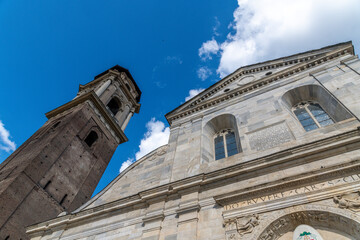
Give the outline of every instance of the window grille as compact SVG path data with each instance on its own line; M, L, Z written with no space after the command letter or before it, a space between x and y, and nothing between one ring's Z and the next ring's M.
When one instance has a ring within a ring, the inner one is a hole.
M227 129L221 131L215 135L214 139L215 159L216 160L223 159L221 158L229 157L238 153L241 151L241 146L239 150L237 145L235 133L231 129Z
M314 102L308 101L304 102L301 102L293 107L293 111L296 116L306 131L310 131L318 128L333 124L334 122L332 118L327 114L319 104Z

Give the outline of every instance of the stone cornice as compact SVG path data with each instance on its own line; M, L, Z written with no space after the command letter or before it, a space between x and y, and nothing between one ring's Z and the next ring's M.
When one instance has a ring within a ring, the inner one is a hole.
M125 77L128 78L128 76L124 73L120 72L116 70L111 70L111 68L108 72L92 81L84 85L80 85L79 87L79 91L81 91L87 88L90 88L94 86L98 83L102 81L106 80L110 77L113 76L114 80L120 82L118 83L122 83L121 79ZM125 86L125 84L120 84L121 91L122 90L125 94L127 99L132 103L135 108L135 113L139 113L140 107L141 106L133 96L130 92ZM128 81L129 83L133 85L132 81Z
M280 64L286 65L295 63L296 65L260 79L233 90L220 95L215 98L209 99L208 98L229 84L233 82L243 75L260 71L264 68L267 69L272 69L268 65L258 68L246 69L242 69L226 78L220 85L215 87L210 91L200 98L192 103L187 107L179 112L175 113L170 112L166 117L170 124L175 120L185 117L233 98L244 95L269 85L271 83L285 79L291 76L318 66L321 64L348 54L354 54L353 51L352 44L343 48L330 52L319 57L313 56L308 56L301 59L288 61L290 63L284 62L275 64L273 68L281 66Z
M150 213L151 214L146 214L145 217L142 218L142 222L144 223L154 221L160 220L161 222L165 217L164 213L161 211L158 212Z
M90 92L80 96L65 104L45 114L48 119L49 119L58 115L78 105L87 101L91 101L109 126L110 126L111 130L116 134L116 137L120 139L119 143L122 143L128 141L127 137L126 136L114 119L109 113L104 105L93 91Z
M224 207L223 216L225 220L237 217L245 216L250 214L267 212L288 207L294 207L298 205L310 203L332 198L339 195L360 190L359 174L360 166L358 163L354 168L350 167L346 169L338 170L333 172L334 178L328 178L328 180L324 177L333 176L328 174L319 176L319 179L326 181L316 182L310 179L310 182L304 182L300 180L293 184L293 188L288 188L283 189L281 184L270 193L268 191L260 193L244 200L238 200L234 199L233 201L225 203L224 199L216 201L219 205ZM339 178L339 173L347 174Z
M149 199L161 196L169 196L186 188L193 188L197 185L201 187L211 188L210 184L222 184L221 181L240 176L245 179L252 177L251 173L259 170L270 169L271 167L278 166L285 163L290 164L300 160L303 162L310 162L331 156L330 151L334 155L344 152L356 149L360 149L360 126L359 128L334 136L313 142L298 146L244 163L240 163L226 168L208 173L201 174L157 187L139 193L122 199L89 209L63 216L35 225L29 227L27 233L31 234L48 229L57 225L66 223L70 224L104 214L140 204L146 206ZM360 160L356 160L342 166L335 166L331 168L319 170L317 176L305 176L308 181L317 181L322 177L341 175L346 171L353 171L360 168ZM258 191L267 191L285 179L281 179L276 182L271 183L267 186L259 185L259 189L251 189L245 190L244 194L249 194L249 196L256 195ZM216 197L219 202L222 198L225 202L233 197L237 198L239 193L233 192L226 196L224 195ZM304 176L303 174L292 177L289 184L300 184ZM340 149L336 154L334 149Z
M141 106L138 102L130 92L127 88L126 86L125 88L125 84L120 84L120 86L122 90L125 94L128 100L129 99L133 105L135 109L135 113L139 113L140 107ZM125 74L120 73L116 79L122 78L126 76L127 79L129 77ZM131 84L133 83L131 81L127 81Z
M79 91L81 91L85 89L93 87L98 83L104 80L105 80L111 76L118 77L120 74L120 72L113 70L108 70L108 72L100 77L97 78L92 81L87 83L84 85L80 84L79 87Z
M182 214L192 211L199 211L200 209L200 205L196 202L192 202L185 204L181 204L179 208L174 211L178 214Z
M215 201L220 205L223 206L232 202L240 200L245 200L259 196L261 196L284 189L288 189L292 187L296 187L300 185L313 184L320 181L324 179L331 179L337 176L339 172L345 173L360 172L360 158L349 163L344 164L335 166L325 169L321 169L310 173L302 177L298 177L298 176L280 180L266 184L257 185L257 186L253 188L243 189L240 191L236 191L216 196L214 196ZM285 179L288 182L283 183Z
M291 148L272 154L240 164L214 171L209 173L204 177L203 184L211 183L217 180L219 181L224 179L223 176L228 178L241 175L247 174L257 170L262 170L269 167L283 163L288 163L302 158L302 164L324 158L323 153L332 150L354 143L360 143L360 127L355 130L346 132L338 135L319 140L309 143ZM349 149L345 150L349 152ZM331 157L329 155L325 157Z

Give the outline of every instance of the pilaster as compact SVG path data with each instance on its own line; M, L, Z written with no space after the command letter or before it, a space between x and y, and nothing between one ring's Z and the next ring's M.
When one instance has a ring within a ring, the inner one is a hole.
M181 198L179 205L179 207L176 211L178 215L178 239L197 239L197 227L199 218L198 213L200 209L199 200L199 192L200 186L196 186L183 190L179 191Z

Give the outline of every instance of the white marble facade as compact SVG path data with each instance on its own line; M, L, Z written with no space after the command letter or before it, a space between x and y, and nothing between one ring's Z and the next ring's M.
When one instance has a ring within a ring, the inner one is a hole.
M243 67L236 71L166 115L170 124L171 132L168 144L155 150L134 163L87 203L72 213L64 213L52 220L28 227L27 232L32 240L64 239L135 239L158 240L192 239L205 240L225 239L232 240L250 239L271 240L335 239L339 240L360 239L360 60L354 55L352 42L347 42L266 62ZM294 113L292 108L302 101L308 101L320 104L323 109L333 120L333 124L322 126L320 121L317 129L306 131ZM238 154L215 160L214 135L226 129L233 131Z

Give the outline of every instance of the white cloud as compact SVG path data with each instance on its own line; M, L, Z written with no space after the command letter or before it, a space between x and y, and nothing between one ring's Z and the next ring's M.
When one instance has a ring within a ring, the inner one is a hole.
M220 62L217 71L222 78L241 66L272 59L337 43L351 40L355 43L360 42L360 32L356 30L360 21L360 16L358 12L360 8L360 1L356 0L346 0L342 1L334 0L275 0L270 2L266 0L238 0L239 7L234 11L234 22L230 24L231 31L224 42L218 44L214 38L205 42L199 50L199 54L202 59L208 55L217 52L215 47L212 48L208 46L219 46L220 58Z
M205 81L211 74L212 76L212 72L208 67L204 66L205 67L201 67L197 70L197 74L199 78L203 81Z
M16 145L15 142L11 141L10 138L10 134L8 130L6 129L5 129L4 125L0 119L0 149L4 150L9 153L10 152L15 150L16 149Z
M126 169L128 167L135 161L134 158L129 158L124 162L123 162L120 168L119 173L120 173Z
M161 121L159 121L154 118L153 118L146 124L147 130L148 131L144 134L144 138L141 141L139 147L140 150L135 154L136 160L140 159L142 157L148 153L159 147L168 143L169 135L170 135L170 131L169 127L165 127L165 124Z
M204 42L199 50L199 55L202 59L203 60L212 59L212 54L217 54L220 48L220 47L216 40L214 39L210 40L209 40L205 42Z
M165 59L165 63L175 63L182 64L183 62L181 58L177 56L167 56Z
M202 88L198 88L200 89L191 89L189 92L189 97L188 95L185 99L185 101L191 100L190 99L197 95L205 89Z
M146 125L147 131L144 135L143 139L141 141L139 146L139 150L135 155L135 159L133 158L129 158L122 164L120 169L119 172L122 172L124 170L134 162L159 147L168 143L169 135L170 135L170 131L169 127L165 127L165 124L161 121L157 120L153 117Z
M216 16L214 19L215 20L215 24L213 28L213 33L215 36L219 36L221 34L218 33L218 29L220 26L220 22Z

